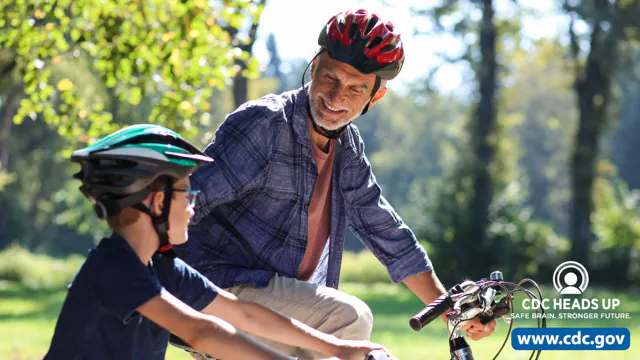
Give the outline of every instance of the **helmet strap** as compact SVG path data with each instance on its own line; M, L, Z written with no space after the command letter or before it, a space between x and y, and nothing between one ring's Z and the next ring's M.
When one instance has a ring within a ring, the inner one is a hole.
M376 76L374 86L372 90L371 97L369 101L366 105L361 113L361 115L365 115L366 114L373 99L375 95L380 88L381 84L381 77L377 75Z
M110 216L116 215L124 209L130 207L134 206L134 204L140 203L144 199L153 191L147 188L139 192L132 195L128 196L115 200L107 198L95 201L97 202L94 205L94 209L96 213L97 217L103 220Z
M301 81L302 86L304 89L305 84L304 82L306 75L307 70L309 70L309 68L318 57L321 54L325 51L325 48L323 46L316 54L308 64L305 69L302 76Z
M150 215L155 230L159 238L159 246L156 252L172 258L177 257L169 241L168 231L169 229L169 217L172 197L173 189L173 180L167 177L165 185L165 196L163 200L163 207L161 215L159 216L154 215L150 208L141 203L134 204L132 207Z
M169 228L169 217L172 198L173 188L173 180L167 177L165 185L165 196L163 202L163 208L160 217L153 217L152 219L154 227L155 228L160 240L158 252L163 252L171 249L173 247L169 242L168 232Z
M340 137L351 123L351 122L335 130L328 130L318 125L315 120L314 120L310 110L310 98L307 107L307 113L311 120L312 126L315 132L329 139L336 139Z

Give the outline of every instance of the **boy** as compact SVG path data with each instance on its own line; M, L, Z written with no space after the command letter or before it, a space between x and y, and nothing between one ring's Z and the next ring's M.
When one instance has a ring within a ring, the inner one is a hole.
M170 247L187 242L187 226L191 217L198 192L190 188L189 176L198 166L213 161L175 132L157 125L137 125L128 127L108 136L91 146L73 153L71 160L81 165L81 171L73 177L82 182L81 192L93 202L97 217L106 220L113 233L92 250L71 285L56 326L50 349L44 359L163 359L171 331L197 350L225 359L291 359L285 355L247 336L238 329L263 337L345 359L362 360L368 352L384 347L369 342L341 340L317 331L295 320L283 316L259 305L238 300L235 296L217 287L175 256Z

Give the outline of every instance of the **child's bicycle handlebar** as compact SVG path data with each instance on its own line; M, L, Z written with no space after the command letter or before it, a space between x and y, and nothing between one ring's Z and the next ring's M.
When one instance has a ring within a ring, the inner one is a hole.
M442 295L409 320L410 325L413 330L418 331L443 314L447 312L451 360L474 360L470 346L462 336L459 325L472 319L479 318L482 324L488 323L500 316L510 325L504 342L494 358L498 357L509 338L514 320L504 317L513 311L513 304L514 294L519 291L524 293L530 298L543 299L540 288L533 280L525 279L516 284L504 281L501 271L496 271L490 274L489 280L485 279L475 282L468 280L454 286L449 291ZM529 290L522 287L523 283L532 283L538 291L538 296ZM546 328L546 319L538 317L538 327ZM538 359L541 351L532 351L530 359Z

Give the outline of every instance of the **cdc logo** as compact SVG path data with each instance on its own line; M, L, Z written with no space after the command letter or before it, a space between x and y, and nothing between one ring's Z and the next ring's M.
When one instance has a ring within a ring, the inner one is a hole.
M557 291L564 295L578 295L583 293L587 288L589 280L589 276L587 271L583 265L574 261L568 261L559 265L555 270L553 276L553 284Z

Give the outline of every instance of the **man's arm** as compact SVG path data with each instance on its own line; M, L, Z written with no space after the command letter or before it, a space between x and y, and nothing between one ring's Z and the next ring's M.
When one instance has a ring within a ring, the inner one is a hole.
M446 290L438 278L433 270L411 276L403 280L403 283L427 305L446 292ZM447 322L446 313L440 316L443 321Z
M270 159L273 133L271 122L272 113L249 101L227 117L217 130L214 139L203 152L214 159L214 161L198 168L190 177L192 188L201 191L195 210L195 214L191 221L191 225L195 225L214 208L219 205L233 201L247 191L260 179L260 175L264 172Z
M264 360L287 360L291 358L259 342L236 330L232 325L218 318L202 314L194 310L167 292L163 292L137 308L138 312L158 325L177 335L197 350L205 352L218 358L243 360L247 359Z
M370 163L364 153L364 144L360 138L361 158L356 166L351 165L345 168L346 176L350 181L348 185L351 190L344 192L348 210L348 224L361 242L365 244L387 269L393 282L403 282L426 304L430 303L446 291L433 271L432 265L424 249L418 242L411 230L405 225L393 208L382 195L381 188L377 183ZM461 329L466 330L469 337L475 341L493 333L496 324L495 320L486 325L481 325L479 318L463 323ZM446 322L446 314L440 317Z
M221 289L216 297L207 307L202 310L203 313L219 317L236 326L240 329L249 333L283 343L303 348L312 349L331 356L336 356L344 360L359 360L364 358L368 352L378 349L385 349L381 346L363 341L351 341L341 340L335 337L316 330L296 320L292 319L258 304L241 300L234 295Z

